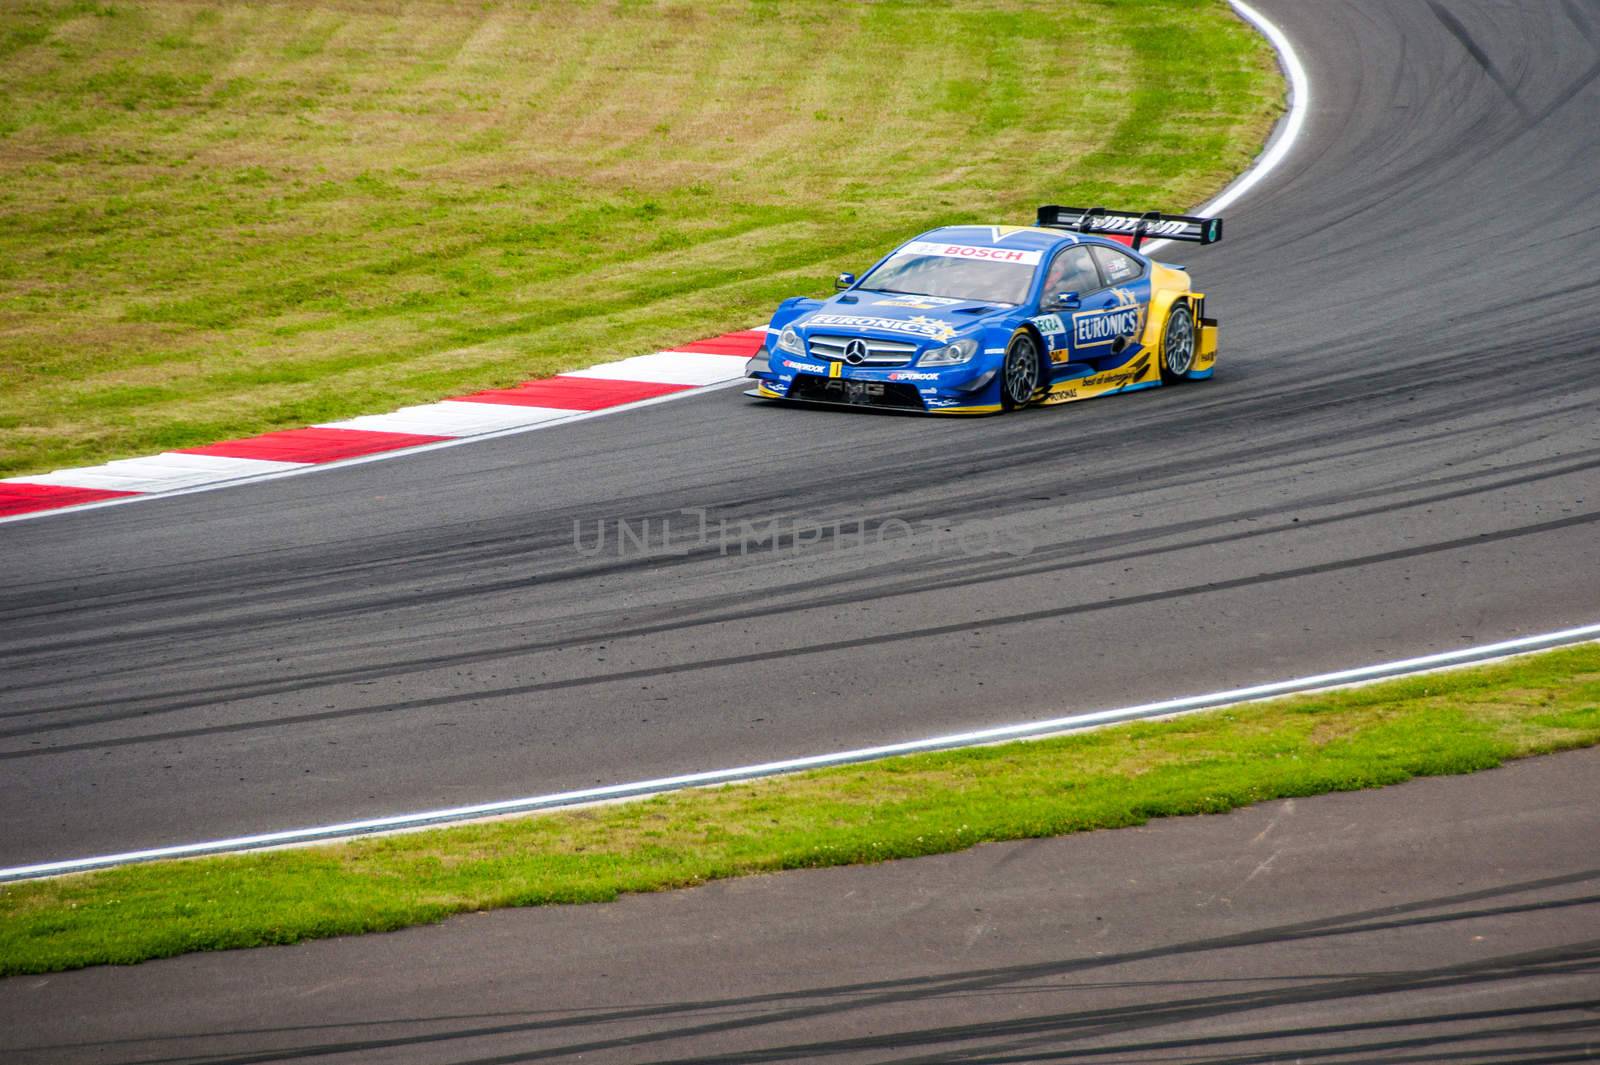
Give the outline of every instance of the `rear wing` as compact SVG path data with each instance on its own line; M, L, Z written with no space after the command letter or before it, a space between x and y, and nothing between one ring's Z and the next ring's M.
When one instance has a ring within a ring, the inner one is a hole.
M1038 208L1036 226L1124 238L1136 249L1149 237L1208 245L1222 240L1223 218L1163 214L1155 211L1141 213L1109 210L1103 207L1083 208L1045 205Z

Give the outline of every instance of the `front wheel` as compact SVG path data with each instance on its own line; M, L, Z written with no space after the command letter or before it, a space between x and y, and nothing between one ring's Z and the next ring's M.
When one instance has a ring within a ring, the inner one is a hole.
M1174 383L1183 379L1193 367L1195 357L1196 343L1193 314L1187 303L1177 303L1169 313L1163 335L1161 354L1161 376L1164 383Z
M1019 332L1012 340L1008 348L1002 370L1002 405L1006 411L1024 408L1031 400L1039 384L1041 372L1038 346L1032 335L1026 332Z

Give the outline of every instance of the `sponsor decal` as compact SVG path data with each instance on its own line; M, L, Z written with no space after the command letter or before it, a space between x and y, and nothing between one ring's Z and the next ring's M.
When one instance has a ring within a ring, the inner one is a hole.
M908 294L889 299L876 300L872 306L895 307L918 309L933 309L958 304L965 301L957 299L923 295L912 295Z
M908 244L901 251L905 253L1036 266L1042 261L1041 251L966 245L928 241L915 241Z
M1107 270L1113 280L1119 280L1133 273L1137 272L1137 268L1133 261L1124 256L1117 254L1106 256L1108 260Z
M781 366L802 372L817 374L827 374L827 367L821 364L799 362L787 359L781 362Z
M935 381L939 379L940 374L932 372L904 371L896 371L888 374L888 379L892 381Z
M1055 314L1046 314L1034 318L1033 323L1042 333L1048 335L1065 333L1066 329L1060 316Z
M1079 348L1086 348L1112 344L1118 337L1130 337L1138 331L1141 315L1140 307L1132 306L1097 311L1083 312L1073 315L1073 327L1074 345Z
M836 326L904 333L939 340L947 340L954 337L956 330L946 323L923 316L914 316L905 320L883 317L833 314L814 314L805 322L809 326Z
M1085 379L1083 384L1092 388L1116 388L1135 383L1144 375L1151 365L1150 358L1148 353L1130 367L1093 376Z
M1055 385L1049 388L1046 398L1048 405L1101 396L1143 383L1151 374L1153 363L1150 356L1146 353L1129 366Z
M1138 228L1139 218L1127 218L1099 216L1091 219L1090 232L1114 232L1133 233ZM1188 223L1174 220L1150 222L1146 227L1146 233L1150 235L1181 235L1188 231Z

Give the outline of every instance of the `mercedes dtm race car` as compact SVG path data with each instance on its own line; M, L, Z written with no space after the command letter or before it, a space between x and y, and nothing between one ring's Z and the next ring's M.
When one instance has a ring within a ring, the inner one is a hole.
M830 299L791 298L780 305L771 320L765 345L746 367L758 386L746 394L761 398L880 407L943 414L978 414L1017 409L1032 403L1050 405L1212 376L1218 323L1205 317L1205 300L1182 268L1157 263L1139 250L1148 236L1210 245L1221 239L1222 219L1049 206L1040 207L1036 226L952 226L929 231L896 248L859 279L842 273Z

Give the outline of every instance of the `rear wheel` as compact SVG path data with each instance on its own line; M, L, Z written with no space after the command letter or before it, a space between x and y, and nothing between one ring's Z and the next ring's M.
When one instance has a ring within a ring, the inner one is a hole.
M1162 341L1161 358L1161 375L1164 383L1174 383L1183 379L1193 366L1196 348L1196 340L1193 315L1187 303L1180 302L1173 306L1168 315Z
M1013 337L1008 348L1001 375L1002 404L1005 410L1015 410L1026 406L1031 400L1041 380L1039 348L1034 336L1022 330Z

